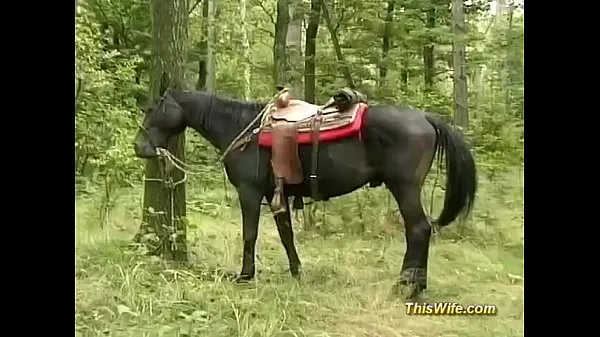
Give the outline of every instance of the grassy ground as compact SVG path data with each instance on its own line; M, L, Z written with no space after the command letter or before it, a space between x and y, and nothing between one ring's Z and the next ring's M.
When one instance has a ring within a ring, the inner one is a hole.
M137 255L126 247L139 222L139 191L126 191L120 198L107 225L101 228L97 219L99 203L93 198L78 197L76 204L76 336L423 336L464 337L523 336L523 206L522 181L514 176L483 183L473 218L465 225L454 224L435 236L430 253L429 286L423 297L429 302L440 301L497 305L497 316L408 316L404 304L391 290L399 271L405 247L405 240L394 209L385 207L388 202L384 191L362 191L327 204L329 215L319 229L309 232L301 230L302 224L295 222L298 248L304 268L304 278L298 283L287 274L287 260L271 217L265 212L262 217L257 260L258 280L247 285L233 284L216 277L216 270L239 271L241 260L240 214L237 208L224 206L221 200L222 191L211 192L196 185L194 195L201 195L203 199L190 198L189 214L191 223L198 226L189 235L194 267L184 270L172 270L155 260ZM350 212L343 207L356 209L359 205L380 205ZM344 230L345 225L362 230Z

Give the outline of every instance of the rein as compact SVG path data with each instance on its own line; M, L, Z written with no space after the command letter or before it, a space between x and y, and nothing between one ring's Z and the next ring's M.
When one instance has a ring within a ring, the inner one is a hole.
M222 162L228 153L232 150L234 146L252 126L254 123L260 119L275 100L278 97L283 93L288 91L288 88L283 88L273 97L257 115L234 139L229 145L218 160ZM260 129L260 127L254 130L253 130L252 134L257 134Z
M170 172L173 167L183 172L184 176L182 180L173 184L177 185L187 180L187 175L199 175L203 172L191 170L191 166L178 158L167 149L165 148L155 146L157 156L166 160L166 164L165 171ZM257 120L264 116L266 111L274 102L277 97L288 90L287 88L282 88L265 106L257 115L234 139L220 157L218 161L219 161L223 167L223 161L227 154L234 148L236 144L248 131ZM148 132L142 124L138 123L138 128L142 130L147 134ZM145 181L164 181L161 179L152 179L143 177ZM160 104L166 98L167 90L160 99ZM260 129L260 127L252 131L252 135L257 134ZM149 137L147 137L153 147L154 145Z

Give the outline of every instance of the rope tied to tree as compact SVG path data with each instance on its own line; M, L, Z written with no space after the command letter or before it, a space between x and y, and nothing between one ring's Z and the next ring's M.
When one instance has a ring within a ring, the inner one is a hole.
M199 174L199 172L190 172L183 167L187 165L166 149L162 148L157 148L157 154L159 159L165 160L163 176L162 178L151 178L143 177L143 181L156 182L161 182L169 191L169 204L170 209L172 233L169 235L171 244L173 249L177 251L177 243L176 239L178 235L176 226L175 225L176 221L181 220L176 218L175 215L174 191L177 186L186 182L187 181L188 173L193 174ZM174 167L175 168L179 169L183 174L182 180L174 181L171 173ZM166 239L166 235L160 236L156 250L158 251ZM159 214L164 215L166 212L156 211L152 209L148 209L148 212L153 215ZM164 225L165 229L170 230L168 226Z

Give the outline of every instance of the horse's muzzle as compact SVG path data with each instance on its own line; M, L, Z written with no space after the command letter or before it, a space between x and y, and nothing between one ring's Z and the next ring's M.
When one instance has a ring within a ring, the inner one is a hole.
M147 143L139 143L137 142L133 144L134 152L136 157L144 159L153 158L157 156L157 152L156 149L151 146Z

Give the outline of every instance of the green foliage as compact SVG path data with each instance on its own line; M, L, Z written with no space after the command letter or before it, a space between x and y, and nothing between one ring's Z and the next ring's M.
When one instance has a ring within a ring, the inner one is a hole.
M186 161L200 175L189 175L187 199L189 248L195 267L183 271L139 255L124 246L138 230L140 217L142 161L134 157L130 145L136 131L140 105L146 104L151 20L148 0L82 0L76 20L76 115L75 150L78 197L76 211L77 263L76 335L161 335L244 336L389 335L399 331L404 335L522 336L523 166L523 118L524 113L523 10L497 16L489 13L490 0L476 0L465 3L468 23L467 60L470 123L466 134L477 162L480 186L473 214L466 222L455 224L434 235L430 256L430 296L463 303L493 303L502 308L492 327L489 318L436 318L436 323L402 316L402 304L389 297L389 287L398 273L405 246L401 216L390 193L382 187L362 189L312 208L313 226L301 228L302 215L295 214L294 227L302 261L307 268L300 287L288 278L285 258L272 216L266 206L261 217L257 266L260 283L248 289L218 279L223 272L237 269L242 255L240 241L240 212L233 188L224 182L216 151L194 131L187 134ZM449 0L395 0L388 57L381 56L387 1L326 0L353 82L375 103L404 104L441 115L448 123L453 123L453 60ZM243 68L251 69L251 98L263 101L272 95L273 40L276 0L247 0L247 31L251 48L249 60L244 58L238 0L217 1L216 36L216 89L219 94L240 98L244 93ZM321 19L317 40L317 101L324 101L336 90L347 85L332 45L330 33ZM186 74L188 88L195 88L200 61L204 58L202 3L189 15L190 44ZM443 203L444 178L434 165L422 193L427 214L437 216ZM424 46L433 46L434 86L425 86ZM434 25L428 27L426 10L434 8ZM387 78L383 82L378 69L387 66ZM301 10L306 13L309 3L303 0Z
M481 167L483 172L487 172L490 176L494 176L497 172L510 170L511 168L523 165L524 155L524 151L523 136L524 128L522 120L514 117L492 112L484 112L481 117L475 119L470 130L469 135L478 158L478 166Z
M135 67L141 63L141 58L135 55L126 56L114 49L108 49L103 45L99 25L93 21L89 12L84 10L76 18L76 80L78 84L76 95L75 137L76 159L76 174L83 180L101 181L115 188L133 184L132 178L139 176L142 163L131 155L131 146L132 136L137 127L136 116L138 109L135 98L136 93L144 87L135 83Z
M139 181L142 162L132 156L130 143L135 133L138 107L145 102L151 21L148 3L135 0L87 0L76 19L76 80L80 88L77 93L76 138L76 169L80 190L90 190L102 184L110 190ZM357 88L368 95L372 104L381 103L403 104L439 114L449 123L453 123L453 93L452 76L453 60L449 2L438 0L417 1L409 0L396 1L392 22L388 23L391 33L389 56L382 58L382 35L385 30L387 1L327 0L331 18L341 45L343 54ZM523 11L517 8L502 15L492 15L489 10L491 1L478 0L465 3L468 23L467 62L470 124L467 133L481 173L489 178L523 165L523 76ZM272 81L274 24L277 0L247 0L246 27L250 45L250 58L243 57L242 28L238 1L218 1L215 21L216 92L229 97L243 97L245 85L242 70L248 66L251 76L250 96L257 100L265 100L273 94ZM322 17L317 38L317 101L324 101L336 90L348 84L341 75L341 66L333 49L330 34ZM204 188L223 187L223 172L214 149L196 133L188 132L186 161L203 174L198 177L190 177L190 184ZM190 15L189 25L190 45L186 71L187 86L194 88L198 77L199 62L205 57L201 42L206 40L203 28L205 21L200 3ZM424 46L434 46L434 86L426 87L424 79ZM387 69L387 79L381 80L379 70L384 65ZM302 2L299 11L308 14L309 2ZM428 22L427 18L429 9L433 9L433 20ZM361 196L361 204L370 200Z
M319 231L305 231L295 222L297 244L304 267L302 282L296 282L289 277L287 261L271 215L266 211L261 217L257 265L258 281L247 285L235 284L220 276L227 272L238 270L242 255L239 209L216 208L218 190L190 190L190 195L198 201L190 208L189 221L198 228L188 230L189 249L195 260L189 268L176 268L157 259L141 256L127 247L140 215L140 190L128 191L111 216L111 226L100 230L93 220L96 205L90 201L77 199L75 268L76 298L75 328L77 336L178 336L304 336L344 336L353 337L376 336L397 336L400 330L404 336L445 336L490 337L523 336L523 259L522 228L523 206L518 179L512 174L502 180L502 196L486 182L473 217L474 227L466 236L451 235L456 226L450 226L434 236L429 261L429 285L425 297L464 304L493 304L498 306L498 317L412 317L405 314L403 302L390 294L390 288L398 274L406 245L397 216L388 215L392 210L384 189L363 191L326 203L327 216L317 215Z

